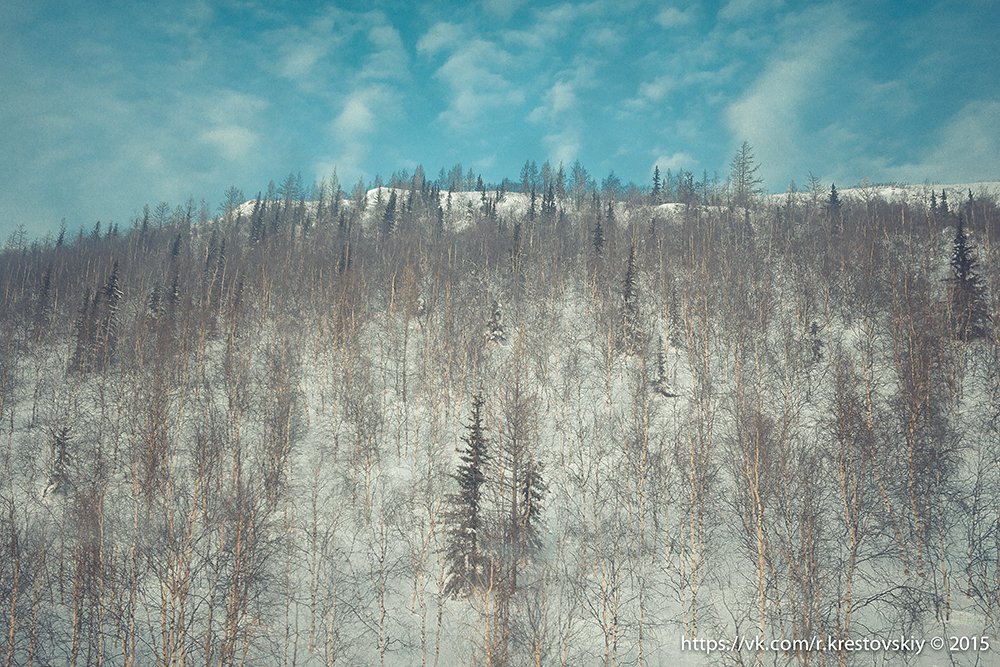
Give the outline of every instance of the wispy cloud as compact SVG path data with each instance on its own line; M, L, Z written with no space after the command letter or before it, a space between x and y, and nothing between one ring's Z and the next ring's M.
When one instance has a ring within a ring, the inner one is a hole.
M397 79L406 78L408 67L409 57L399 33L392 25L376 25L368 31L368 40L372 46L372 50L366 59L361 75L365 78L376 79Z
M718 12L719 19L723 21L739 21L748 19L754 17L766 18L770 15L772 11L784 5L783 0L729 0Z
M564 130L548 134L543 137L543 142L546 147L548 156L553 162L567 165L579 158L581 151L581 139L579 130L570 126Z
M322 162L336 165L341 172L351 178L366 174L365 163L371 148L372 137L378 132L380 123L386 119L385 113L380 115L380 111L395 106L396 96L391 89L383 85L374 84L359 88L348 94L338 114L329 127L338 147L338 154Z
M819 10L810 10L786 20L786 34L791 36L766 63L762 73L726 110L726 120L733 136L732 148L747 139L753 144L765 177L772 181L785 180L805 163L813 142L803 128L804 108L816 89L828 89L830 82L827 77L835 60L843 54L862 26L844 16L830 15Z
M483 7L488 13L506 21L510 19L517 10L524 4L523 0L483 0Z
M744 138L752 142L770 188L811 171L846 182L868 175L874 180L964 179L997 177L998 73L991 28L1000 17L996 2L865 4L858 0L833 0L805 9L786 0L724 0L713 5L641 0L530 3L523 0L484 0L427 7L393 3L375 9L264 2L260 0L178 0L159 5L65 5L11 0L0 4L0 39L5 63L0 69L0 121L5 159L0 161L0 224L38 224L123 219L148 201L217 198L230 183L253 192L269 179L312 165L324 176L336 165L345 182L421 162L431 172L459 161L492 179L515 175L526 157L583 162L593 172L613 169L624 178L648 180L650 167L725 170L733 151Z
M1000 180L1000 136L995 129L1000 126L1000 100L977 100L965 104L944 126L940 132L934 133L930 149L916 161L895 166L884 159L874 165L897 180L915 182L929 180L933 182L951 181Z
M531 121L536 122L565 120L565 114L576 110L577 104L577 97L572 83L568 81L558 81L545 93L542 104L534 108L527 118Z
M436 71L435 76L447 85L451 94L447 108L438 117L454 130L468 130L489 111L514 107L523 101L524 95L522 90L504 76L512 60L511 55L490 41L475 38L456 48Z
M270 31L266 36L275 50L274 65L281 76L304 84L309 82L317 65L330 54L332 50L343 44L347 36L336 12L327 11L302 23L295 23Z
M670 6L662 9L656 14L655 21L658 25L664 28L672 28L689 25L695 20L696 7L690 7L684 10Z
M679 169L691 170L699 165L698 160L688 153L683 151L668 154L666 153L660 153L649 166L649 172L652 173L657 165L662 173L669 169L675 171Z
M426 55L433 55L438 53L443 49L452 47L460 42L463 37L463 32L460 26L456 24L448 22L437 22L417 41L417 52Z

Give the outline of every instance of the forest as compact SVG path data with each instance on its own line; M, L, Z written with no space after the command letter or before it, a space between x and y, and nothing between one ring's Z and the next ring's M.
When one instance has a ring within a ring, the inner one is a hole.
M651 185L625 186L613 174L598 185L584 169L526 165L519 179L490 185L460 167L431 181L420 168L344 190L335 174L308 188L294 175L252 198L231 187L220 206L160 203L125 225L106 224L38 239L11 238L0 259L0 666L457 665L997 665L1000 621L1000 215L996 191L940 186L842 188L812 177L806 188L765 195L746 143L726 179L655 173ZM681 640L926 638L966 636L965 645L932 652L736 648L697 652Z

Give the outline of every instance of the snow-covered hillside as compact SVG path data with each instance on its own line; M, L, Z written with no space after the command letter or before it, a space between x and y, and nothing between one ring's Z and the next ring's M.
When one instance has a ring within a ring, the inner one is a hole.
M995 663L1000 589L1000 388L997 381L1000 352L1000 212L991 191L947 186L951 212L930 213L920 188L869 193L843 189L844 200L872 196L884 205L832 211L800 199L754 202L752 214L726 207L631 202L561 201L557 211L534 211L526 195L508 192L493 208L477 193L371 190L364 204L250 202L199 226L180 217L156 228L0 255L0 657L9 664L200 665L983 665ZM871 641L964 637L941 651L922 644L870 649Z

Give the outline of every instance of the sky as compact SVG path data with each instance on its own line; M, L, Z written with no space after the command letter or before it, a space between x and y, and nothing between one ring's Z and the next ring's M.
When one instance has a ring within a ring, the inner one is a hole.
M992 0L941 2L729 0L697 3L632 0L550 3L509 0L348 3L236 0L164 0L159 3L5 0L0 13L0 244L20 224L35 238L60 227L92 227L97 220L127 226L146 204L206 201L214 211L233 184L250 197L294 171L307 183L337 174L344 186L422 164L431 177L459 162L490 181L517 180L524 161L581 162L598 182L612 171L623 180L649 184L654 167L726 177L732 155L744 140L750 141L768 190L779 193L813 174L844 187L867 177L874 182L943 183L1000 180L1000 57L995 41L1000 5Z

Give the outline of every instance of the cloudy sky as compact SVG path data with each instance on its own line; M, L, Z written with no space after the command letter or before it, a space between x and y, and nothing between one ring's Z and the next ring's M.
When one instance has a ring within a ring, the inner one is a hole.
M20 223L34 235L56 228L63 217L71 229L100 220L126 225L145 203L207 200L214 210L231 184L251 195L294 171L310 182L335 169L346 184L422 164L430 175L459 162L491 180L517 176L524 160L581 161L598 180L613 171L624 180L647 182L654 167L726 173L730 156L744 139L751 141L770 191L783 191L792 179L802 184L811 172L847 186L866 176L874 181L947 182L1000 179L1000 57L994 40L1000 5L992 0L941 2L731 0L699 3L616 0L554 4L509 0L368 3L260 2L253 0L166 0L160 3L5 0L0 9L0 242Z

